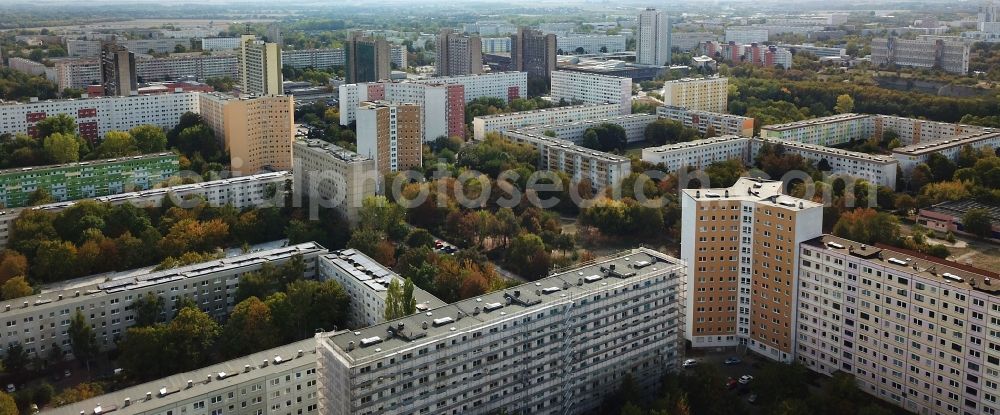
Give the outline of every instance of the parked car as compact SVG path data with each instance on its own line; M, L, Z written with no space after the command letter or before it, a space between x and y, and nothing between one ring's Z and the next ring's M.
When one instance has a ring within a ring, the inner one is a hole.
M749 375L744 375L739 378L739 383L742 384L746 384L750 383L753 379L753 376Z
M698 365L698 361L695 359L687 359L683 362L682 366L685 368L692 368Z
M755 393L749 395L747 401L752 404L755 403L758 397L759 396Z
M6 388L7 393L12 393L16 392L16 388L14 384L8 384Z
M739 358L734 356L730 357L728 357L724 362L725 365L733 365L741 363L743 361Z
M731 377L729 377L726 382L726 388L730 390L735 389L738 384L737 380Z

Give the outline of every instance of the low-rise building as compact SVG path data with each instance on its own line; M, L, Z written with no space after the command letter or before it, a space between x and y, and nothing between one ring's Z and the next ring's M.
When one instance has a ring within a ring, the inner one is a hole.
M754 132L754 118L713 112L692 110L683 107L673 106L658 106L657 111L657 117L678 121L687 127L696 129L703 135L708 133L710 128L717 135L737 135L747 137L752 137Z
M974 230L963 223L963 219L970 210L979 209L985 211L991 222L990 231L987 236L994 239L1000 240L1000 206L985 204L968 198L967 200L951 201L942 202L919 210L917 223L931 230L944 234L951 232L967 234L972 234Z
M297 190L293 194L306 196L310 202L319 207L327 207L337 209L351 224L356 224L359 219L358 213L364 199L375 194L379 177L375 167L375 160L321 140L300 138L294 144L296 184Z
M720 113L728 113L728 78L715 76L703 78L686 78L665 82L662 96L665 105L687 108L687 109Z
M504 137L515 142L525 143L534 146L540 154L538 169L565 172L574 182L589 181L593 188L597 189L618 186L624 178L631 174L631 159L591 149L577 145L571 141L559 139L540 134L529 133L517 130L508 130L503 132Z
M640 248L557 273L538 281L473 298L352 332L317 335L320 405L325 414L354 415L429 413L445 414L506 412L513 413L581 413L598 408L603 399L616 391L625 377L630 375L643 391L652 391L662 374L677 369L683 349L684 281L685 266L679 261L649 249ZM380 389L397 391L379 395Z
M44 190L54 199L60 201L74 200L147 189L177 174L179 166L178 156L172 153L158 153L138 156L88 161L56 165L38 166L0 170L0 204L12 208L25 206L33 193L40 189Z
M403 287L404 279L397 274L356 249L343 249L320 256L318 260L318 272L322 279L332 279L340 284L350 298L351 306L351 327L368 327L385 322L386 300L388 287L393 280ZM418 314L447 304L418 287L414 287L413 296Z
M538 125L544 125L559 124L596 119L615 117L621 115L621 105L617 103L598 105L581 105L551 108L475 117L473 121L473 128L474 138L478 140L485 139L486 133L493 132L501 132L506 130Z
M632 80L629 78L579 72L575 71L563 71L557 70L551 72L551 91L550 95L553 100L561 102L597 105L601 104L616 103L620 105L620 115L631 114Z
M222 414L319 414L316 384L317 357L314 339L307 339L195 370L123 389L63 406L42 411L47 415L67 415L115 413L138 414L180 414L189 413Z

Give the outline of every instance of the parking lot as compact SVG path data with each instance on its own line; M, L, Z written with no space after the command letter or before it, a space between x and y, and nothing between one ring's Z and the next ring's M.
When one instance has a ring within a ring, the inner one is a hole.
M739 383L739 379L745 375L754 377L762 362L762 357L749 353L745 353L743 348L727 347L718 349L704 350L697 349L688 351L686 359L694 359L698 361L698 365L708 365L716 369L727 383L719 387L727 393L738 394L746 402L750 398L753 379L744 384ZM737 363L726 364L726 360L735 357L741 361ZM759 412L759 407L748 405L753 413ZM731 387L727 384L730 379L736 382Z

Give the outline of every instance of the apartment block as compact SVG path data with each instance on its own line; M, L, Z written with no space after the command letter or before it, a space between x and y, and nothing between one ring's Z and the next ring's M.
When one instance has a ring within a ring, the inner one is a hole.
M725 41L740 44L763 43L769 41L769 33L768 29L764 28L736 27L725 29Z
M511 34L511 60L514 70L527 73L528 77L534 80L544 81L548 84L551 72L556 69L556 62L557 50L555 34L546 34L540 31L526 28L519 28L516 34Z
M149 292L161 296L168 305L161 315L168 320L175 314L177 301L185 297L193 299L203 311L218 319L224 319L235 305L237 287L241 276L246 273L258 270L265 263L280 265L296 255L302 255L306 265L305 278L315 277L316 257L325 252L324 248L313 243L263 250L166 270L153 272L146 268L114 273L92 282L83 281L69 289L45 291L37 295L0 302L0 322L8 330L5 336L6 342L20 342L30 356L46 356L50 347L60 347L64 355L73 356L67 329L75 311L80 310L94 329L101 350L112 350L128 328L134 324L135 314L133 303Z
M344 84L339 87L341 125L346 125L356 120L359 104L368 101L381 101L401 104L410 103L419 105L422 109L423 141L431 141L441 136L465 137L465 115L464 86L460 84L408 82L386 82L363 84Z
M178 156L172 153L159 153L139 156L42 166L29 167L0 170L0 204L11 208L25 206L32 193L40 188L45 189L55 200L63 201L102 196L130 191L147 189L177 174L179 165Z
M240 48L241 42L239 37L208 37L200 39L202 51L232 51Z
M374 160L321 140L300 138L295 140L294 146L296 179L294 183L297 188L293 194L307 196L311 202L318 202L319 206L337 209L351 224L356 224L359 219L358 212L365 197L375 195L378 178Z
M241 93L257 96L283 95L282 83L282 68L280 48L278 44L255 39L255 35L242 35L239 56L239 66Z
M485 53L509 53L511 50L511 39L508 37L501 37L495 38L481 38L482 52Z
M60 89L72 88L77 89L83 89L90 85L100 85L102 77L100 61L93 59L89 60L62 60L55 63L55 70L56 82Z
M686 167L692 167L702 169L713 163L736 159L744 163L750 158L749 147L750 138L742 136L725 135L705 139L653 147L642 148L642 160L657 165L662 164L667 172L674 172Z
M665 82L663 91L664 105L682 107L691 110L724 113L728 113L728 78L717 77L697 78L687 78Z
M720 36L712 32L701 31L699 32L675 32L671 33L671 40L672 46L677 48L682 51L692 51L698 48L700 44L711 41L716 42L721 40Z
M17 57L11 57L7 59L9 68L20 72L32 75L45 75L46 71L46 66L41 63L33 61L29 59Z
M474 138L478 140L484 139L487 132L498 132L530 126L558 124L619 116L622 112L620 103L599 105L582 105L550 108L544 109L474 117L473 122Z
M557 36L557 49L562 52L558 54L575 54L581 51L586 54L607 53L618 53L626 51L626 39L624 35L586 35L572 34L574 35Z
M893 116L848 113L783 124L769 125L761 127L761 137L778 139L825 146L844 144L856 140L881 139L886 132L893 132L904 146L920 143L926 143L949 139L957 135L985 132L983 127L938 122Z
M136 70L135 55L126 48L122 46L112 43L106 43L102 45L101 58L102 84L105 96L127 96L137 93L137 77Z
M435 63L435 74L439 76L451 76L477 74L482 73L482 44L479 36L466 36L456 33L450 29L443 29L438 35L436 42L436 49L437 57Z
M932 141L901 147L894 149L892 157L899 162L900 167L904 173L909 174L918 164L927 162L931 154L940 154L954 161L962 148L968 146L974 148L1000 148L1000 130L989 128L981 132L957 135L949 139Z
M781 146L786 154L797 154L807 160L811 160L817 165L824 161L829 169L828 173L836 176L845 175L855 178L862 179L879 186L885 186L895 190L896 184L897 171L899 164L893 157L849 151L830 147L771 139L755 138L749 141L751 157L755 157L764 145ZM753 159L747 159L748 165Z
M402 45L390 45L390 63L400 70L405 70L408 66L408 50L406 46Z
M749 349L775 360L789 362L794 361L797 325L796 320L798 289L798 244L822 234L823 205L782 194L783 182L741 177L731 188L682 189L681 200L682 221L686 224L681 236L681 259L689 264L687 309L686 338L697 348L743 345Z
M385 317L387 289L393 280L403 286L405 280L397 274L356 249L342 249L320 256L318 260L318 271L322 278L337 281L345 290L351 300L351 327L366 327L384 323ZM414 287L414 297L417 313L423 313L435 308L448 305L419 287Z
M422 108L415 104L396 104L383 101L364 102L357 110L358 153L373 159L380 177L391 172L405 171L422 165L423 130Z
M657 116L649 114L632 114L603 118L596 118L580 121L551 124L542 124L518 128L522 132L538 134L543 134L547 131L555 132L555 138L569 140L580 144L587 129L596 127L602 124L611 124L620 126L625 130L627 142L631 143L645 140L645 130L648 125L657 120Z
M636 63L646 65L669 65L672 59L671 52L671 24L668 13L651 8L647 8L638 15L638 29L636 33Z
M178 414L191 413L248 415L285 413L292 414L319 414L316 373L317 367L315 340L307 339L203 368L131 387L45 411L47 415L67 415L117 413L138 414Z
M93 197L94 201L111 204L115 206L128 203L138 207L161 207L163 199L168 198L177 206L183 206L190 201L195 200L202 201L210 206L219 207L230 205L237 209L279 206L283 203L288 183L293 178L289 172L281 171L188 184L165 187L156 187L146 190ZM8 244L10 226L25 209L44 210L50 212L58 212L75 205L76 201L66 201L30 207L16 208L6 208L0 212L0 249Z
M837 371L852 374L861 390L917 414L996 414L1000 409L996 402L999 360L996 350L1000 345L992 334L1000 329L997 273L900 249L868 245L823 234L799 245L800 287L798 314L797 360L814 371L829 375Z
M76 120L79 134L84 138L97 143L107 132L116 130L123 131L142 125L153 125L166 129L174 128L185 112L199 112L198 93L180 92L180 93L75 99L36 101L25 103L9 102L0 104L0 133L37 135L35 124L47 117L62 114L68 115Z
M527 74L523 72L507 71L469 75L465 75L419 79L412 81L417 83L442 84L451 85L455 84L462 85L464 89L464 99L466 104L480 97L493 97L505 99L509 102L514 99L527 97Z
M391 66L390 53L390 46L386 40L364 36L360 33L352 33L345 44L346 83L375 82L389 78Z
M252 174L267 170L291 170L293 155L292 143L294 136L294 105L292 96L273 95L254 97L235 97L218 93L200 94L200 112L205 123L213 129L217 138L221 139L231 156L233 171L245 174Z
M679 261L648 249L640 248L555 274L538 281L432 309L422 313L351 332L317 335L319 403L324 412L332 415L497 413L582 413L596 409L603 400L619 388L627 374L645 391L651 391L663 374L676 369L683 350L684 280L685 266Z
M186 78L193 78L197 80L205 80L209 78L226 77L239 81L240 71L239 56L232 54L214 54L212 55L190 55L172 56L161 58L147 58L139 57L136 62L136 70L138 79L143 82L170 80Z
M507 139L516 142L524 143L534 146L540 154L538 169L564 172L575 182L588 180L594 189L601 189L618 186L624 178L631 174L631 162L629 158L594 150L577 145L571 141L549 137L542 134L529 133L517 130L508 130L503 132L503 136Z
M611 103L619 104L621 115L631 114L632 94L632 82L631 78L620 77L572 71L557 71L551 72L551 98L555 101L565 101L570 103L579 102L584 104L597 105Z
M718 135L735 135L747 137L752 137L754 132L754 118L713 112L692 110L683 107L673 106L661 106L656 108L658 117L680 122L685 126L696 129L702 134L706 134L710 128Z
M187 49L191 48L191 42L189 38L163 38L123 40L115 39L102 40L66 39L67 53L68 57L89 58L99 58L102 48L102 42L111 41L130 50L138 53L147 54L151 51L154 53L162 54L175 52L177 46L181 46Z
M345 62L344 50L339 48L334 48L330 49L314 49L292 50L282 50L281 52L283 65L298 68L310 68L324 69L336 66L343 66Z
M969 43L961 41L947 41L942 39L920 40L909 40L893 37L872 39L871 47L872 63L879 66L902 66L931 69L939 69L952 73L964 75L968 73L970 53Z
M490 36L507 35L516 33L518 27L505 21L478 21L474 23L463 24L463 32L470 33L477 33L483 36Z
M848 56L845 48L829 47L818 46L814 44L805 43L807 44L780 44L777 46L790 50L794 53L808 53L820 58L829 57L835 57L839 58Z

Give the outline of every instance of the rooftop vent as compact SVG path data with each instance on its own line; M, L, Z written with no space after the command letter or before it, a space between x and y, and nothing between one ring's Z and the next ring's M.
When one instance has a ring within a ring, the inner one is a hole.
M941 275L945 278L950 281L959 282L959 283L965 281L962 277L946 272Z
M361 347L368 347L382 342L381 338L377 336L373 336L371 337L365 338L361 340Z
M454 321L455 320L450 317L441 317L443 318L433 319L432 323L434 327L438 327L449 324L453 323Z

